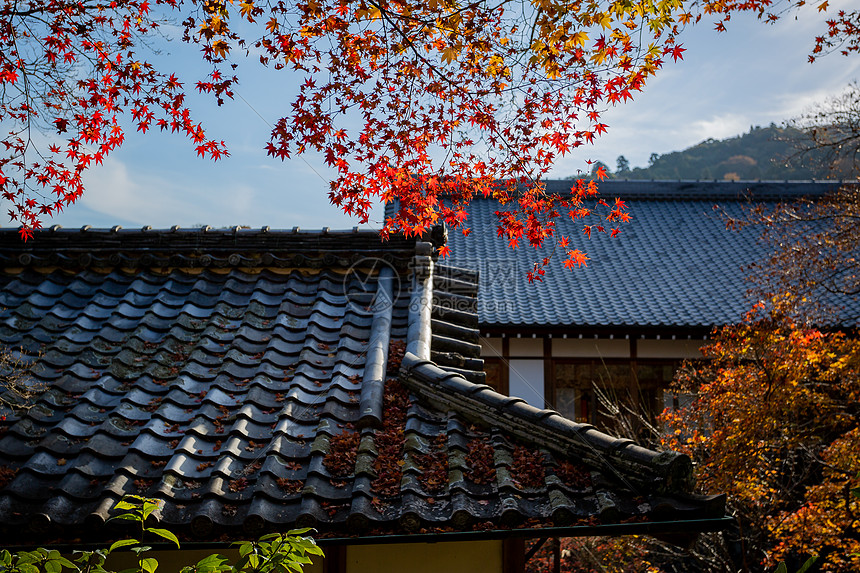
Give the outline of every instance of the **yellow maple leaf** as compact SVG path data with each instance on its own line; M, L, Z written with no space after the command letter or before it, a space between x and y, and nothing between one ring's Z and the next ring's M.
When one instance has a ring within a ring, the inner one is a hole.
M240 14L244 17L249 18L253 10L254 5L252 0L245 0L241 3L240 10Z
M457 58L459 51L453 47L449 46L442 50L442 61L445 63L449 63L453 61Z
M595 24L599 24L603 28L608 30L611 26L612 20L609 14L604 12L600 12L594 15L593 20Z
M573 34L573 36L568 40L568 44L573 47L584 46L588 39L588 35L583 31L578 31Z
M212 49L215 54L220 57L226 56L230 52L230 47L228 43L222 40L216 40L212 45Z

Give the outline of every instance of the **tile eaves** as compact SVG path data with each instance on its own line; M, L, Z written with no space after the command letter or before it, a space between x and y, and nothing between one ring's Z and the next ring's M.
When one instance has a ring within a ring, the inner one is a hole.
M74 402L56 401L50 406L81 427L70 434L24 415L30 429L10 427L0 441L0 456L20 468L8 492L0 489L0 511L29 512L38 528L44 515L59 524L103 523L111 506L125 493L153 494L166 500L161 520L189 536L230 534L278 524L316 524L331 535L382 534L462 524L466 527L534 526L536 520L545 519L549 491L556 491L553 513L560 521L590 519L597 504L591 493L582 498L551 484L535 489L523 488L511 471L516 446L502 429L481 430L454 414L417 400L410 404L405 422L410 445L405 447L403 488L398 499L382 508L373 505L372 449L361 450L361 464L350 477L333 480L324 463L326 441L359 419L361 388L346 378L366 373L363 354L373 336L375 315L365 312L349 314L345 297L337 296L338 283L322 262L320 268L279 274L269 269L229 268L222 276L211 270L188 272L178 268L111 271L104 275L70 267L58 273L77 273L87 279L73 280L75 299L69 318L92 320L86 309L132 301L124 290L146 285L146 299L133 301L144 311L127 316L108 315L121 326L80 327L69 348L71 325L52 330L50 340L64 342L66 351L50 350L73 360L50 380L75 396L93 390L85 400L107 411L74 415ZM454 279L435 282L430 269L446 270L432 262L422 246L416 256L428 267L415 299L394 304L389 329L392 338L415 337L428 355L434 334L432 320L462 325L457 319L474 312L474 295L463 282L476 282L474 273L453 269ZM428 446L443 432L455 477L440 493L427 492L414 457L429 454ZM463 478L470 442L486 438L498 452L498 480L483 487ZM34 473L25 465L34 448L6 458L2 443L15 450L47 432L37 453L51 459L36 469L46 487L36 490L23 478ZM264 290L268 298L281 292L302 304L280 304L276 313L249 310ZM467 309L446 314L434 309L433 296L443 289L456 290L448 300L466 301ZM524 408L514 399L501 406L506 415L545 422L546 415ZM95 460L102 464L96 474L106 480L100 495L80 476ZM108 329L127 333L124 350L95 344ZM84 440L79 449L66 452L46 440L65 434ZM11 280L29 284L31 290L48 274L18 269ZM438 368L450 395L458 395L462 377ZM111 367L95 369L80 357L87 352L107 358ZM287 493L277 480L303 479L302 492ZM449 357L469 371L477 365L458 352ZM362 431L362 444L376 435L374 427ZM553 458L547 453L543 463L551 477ZM100 285L98 277L112 276L108 290ZM167 310L151 312L149 307L155 299ZM346 338L336 321L351 325ZM337 352L322 352L319 344L337 348ZM187 352L176 352L183 343L194 346ZM219 288L205 287L209 276ZM49 296L61 299L65 288ZM224 355L211 362L219 347ZM172 325L160 313L176 318ZM194 306L192 313L174 311ZM264 313L270 325L259 323Z

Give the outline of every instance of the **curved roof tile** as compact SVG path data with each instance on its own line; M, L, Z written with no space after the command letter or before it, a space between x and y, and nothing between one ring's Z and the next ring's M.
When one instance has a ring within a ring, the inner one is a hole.
M469 269L437 264L429 244L397 239L384 244L372 233L248 231L50 231L40 232L25 246L13 232L0 232L0 330L7 344L20 347L23 358L42 361L33 377L50 387L29 410L4 410L0 427L0 534L6 542L31 542L110 535L110 510L123 495L140 494L163 500L159 520L191 539L249 536L263 529L310 525L333 537L479 531L491 537L508 528L532 529L553 525L584 534L601 522L615 523L621 532L659 526L658 519L694 520L693 529L723 525L721 498L691 497L688 475L640 459L684 466L682 457L649 452L496 393L485 386L477 340L478 275ZM370 256L384 263L374 267L360 261ZM591 449L573 447L583 437Z

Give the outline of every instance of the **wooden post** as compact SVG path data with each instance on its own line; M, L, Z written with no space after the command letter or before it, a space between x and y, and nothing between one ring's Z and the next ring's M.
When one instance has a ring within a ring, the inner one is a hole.
M555 399L556 387L554 375L554 367L552 359L552 339L546 334L543 339L544 391L544 403L543 408L550 408L557 409L557 405Z
M508 335L502 334L502 354L503 364L501 376L499 392L506 395L510 395L510 344Z
M511 538L503 540L503 573L525 573L525 541L521 538Z
M332 546L328 546L324 548L325 556L323 562L323 573L346 573L346 560L347 547L344 545L336 545Z

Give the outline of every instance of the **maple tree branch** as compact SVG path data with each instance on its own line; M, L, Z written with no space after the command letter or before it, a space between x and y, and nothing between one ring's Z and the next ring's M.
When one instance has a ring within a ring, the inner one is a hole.
M369 4L378 9L383 17L404 40L407 46L418 59L439 79L447 83L457 92L469 99L481 95L471 93L466 91L457 83L420 53L415 46L413 41L395 21L387 9L383 8L382 5L375 0L369 0ZM518 154L511 144L495 126L492 131L501 141L513 157L518 157ZM538 183L530 174L528 177L534 185ZM503 3L498 6L504 5L504 1Z
M378 9L384 17L385 21L389 23L392 27L405 41L407 46L419 60L425 64L434 74L437 78L447 83L453 88L459 90L459 85L452 79L445 74L438 70L436 66L420 53L415 46L412 40L396 23L389 13L387 9L383 8L381 4L375 0L368 0L368 3Z

